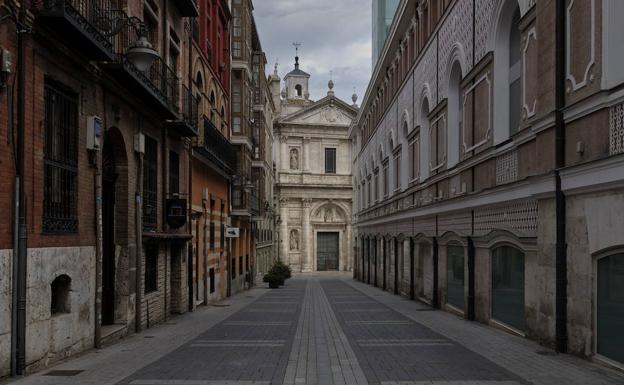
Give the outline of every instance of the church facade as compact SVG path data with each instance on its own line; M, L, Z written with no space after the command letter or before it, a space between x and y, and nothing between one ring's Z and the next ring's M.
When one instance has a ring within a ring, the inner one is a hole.
M297 56L294 70L285 75L283 84L276 71L269 79L271 89L278 116L274 126L276 169L276 179L275 192L278 199L277 207L279 232L278 239L278 258L290 265L294 272L305 272L333 270L347 271L352 269L352 226L351 148L348 132L349 126L357 114L356 94L353 98L353 105L349 105L335 96L333 89L333 80L329 82L327 96L317 101L311 101L308 86L310 75L300 69Z

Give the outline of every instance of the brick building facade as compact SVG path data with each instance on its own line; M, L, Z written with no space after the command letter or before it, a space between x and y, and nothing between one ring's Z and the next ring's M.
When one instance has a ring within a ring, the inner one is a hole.
M14 371L32 371L63 358L165 320L171 314L188 310L187 267L187 242L190 237L186 206L189 195L189 140L197 135L195 114L188 89L189 18L199 14L194 1L68 2L2 1L4 13L11 16L0 27L0 46L14 59L12 71L1 94L2 116L0 131L10 144L0 156L0 171L6 182L0 187L1 207L7 218L0 223L0 375ZM16 164L22 158L24 190L26 236L26 270L22 278L12 273L14 258L14 221L7 220L18 216L15 206ZM157 56L143 72L129 54L144 32ZM12 330L14 284L25 278L25 322ZM22 32L24 59L20 61L16 24L7 21L16 20ZM20 158L19 137L24 138L24 156ZM25 120L22 126L18 115L23 107ZM25 339L19 340L19 328L25 328ZM14 106L14 114L7 113L6 104ZM11 350L11 339L17 343L17 351ZM27 11L20 15L19 5ZM20 84L20 72L26 81Z
M617 324L623 323L622 306L624 223L624 159L622 153L624 58L616 40L624 32L618 20L624 16L622 2L607 0L564 0L552 2L522 0L444 1L402 1L370 83L359 115L350 131L353 142L357 279L458 314L552 346L621 367L624 362L624 345Z

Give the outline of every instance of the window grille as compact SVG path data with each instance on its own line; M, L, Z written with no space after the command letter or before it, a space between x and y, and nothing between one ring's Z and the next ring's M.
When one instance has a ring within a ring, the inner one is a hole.
M76 94L64 91L46 81L44 92L45 114L44 174L44 194L42 226L45 233L72 233L78 231L77 210L78 134L78 99Z

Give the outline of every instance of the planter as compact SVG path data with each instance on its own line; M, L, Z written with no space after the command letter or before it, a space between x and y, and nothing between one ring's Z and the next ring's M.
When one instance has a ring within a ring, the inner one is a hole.
M279 285L282 286L284 286L285 282L284 278L281 278L279 281Z
M279 287L279 282L275 281L270 281L269 284L269 288L274 289L280 288Z

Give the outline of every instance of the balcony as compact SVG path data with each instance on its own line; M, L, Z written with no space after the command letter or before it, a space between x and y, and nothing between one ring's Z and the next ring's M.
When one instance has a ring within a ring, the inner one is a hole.
M111 1L107 0L45 0L34 3L31 8L36 17L38 24L57 34L67 42L71 42L71 47L74 52L82 52L89 60L98 61L110 61L115 58L112 40L105 32L111 18Z
M232 207L234 216L246 216L251 217L258 216L259 212L259 201L257 196L251 192L247 191L244 186L232 186Z
M178 8L181 16L186 17L195 17L199 16L199 12L196 0L175 0L174 2Z
M137 39L137 31L131 25L123 25L113 39L113 51L115 55L114 60L104 65L106 69L118 77L121 83L130 89L144 102L160 111L164 115L165 119L180 120L179 95L179 79L175 71L166 64L162 58L158 57L145 72L139 70L126 58L126 53L132 42ZM112 18L117 20L126 14ZM124 11L113 11L118 14Z
M194 152L196 152L217 166L229 176L232 176L236 171L237 159L237 155L235 150L231 144L205 115L203 118L203 145L194 148Z
M190 138L198 136L198 98L193 95L191 90L184 84L182 87L182 113L180 119L169 120L165 123L170 130L169 134L174 137L179 138L185 137Z

